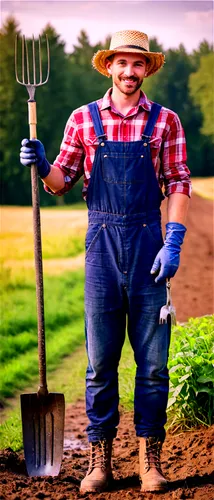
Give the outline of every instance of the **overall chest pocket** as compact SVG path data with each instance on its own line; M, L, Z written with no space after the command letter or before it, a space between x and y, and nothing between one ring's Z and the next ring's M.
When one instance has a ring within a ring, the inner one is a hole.
M142 152L139 152L135 154L128 153L106 152L101 155L102 168L102 172L103 180L108 183L117 184L122 184L141 183L145 182L145 160L146 154Z

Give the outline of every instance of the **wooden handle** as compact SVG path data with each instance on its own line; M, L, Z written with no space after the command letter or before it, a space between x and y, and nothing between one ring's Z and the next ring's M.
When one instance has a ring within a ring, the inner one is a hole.
M30 101L29 99L28 104L28 120L30 132L30 139L36 139L37 137L37 129L36 131L37 120L36 105L36 101Z
M39 194L38 175L36 164L31 164L31 179L32 195L33 217L34 248L36 283L37 312L38 330L38 344L39 366L39 382L38 395L41 396L48 395L46 375L46 361L45 338L44 304L43 272L42 256L41 228ZM37 126L36 109L36 101L28 101L28 113L29 121L30 139L36 139L37 135L36 124Z

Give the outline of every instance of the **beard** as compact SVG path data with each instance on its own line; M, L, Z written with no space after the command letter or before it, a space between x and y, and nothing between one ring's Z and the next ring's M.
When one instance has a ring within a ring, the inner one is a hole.
M119 77L114 78L114 83L116 86L120 91L121 92L126 95L132 95L139 90L143 82L143 79L141 79L134 77L130 78L126 78L118 76ZM126 83L125 83L124 79L127 83L130 79L130 84Z

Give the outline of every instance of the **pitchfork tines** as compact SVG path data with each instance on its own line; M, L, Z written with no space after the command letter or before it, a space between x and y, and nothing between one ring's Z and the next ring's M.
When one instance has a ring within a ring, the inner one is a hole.
M30 99L33 100L35 93L35 88L39 86L44 85L48 81L50 69L50 55L48 39L46 34L46 42L45 47L47 58L47 67L45 79L43 81L42 54L42 48L41 37L39 36L37 44L33 35L32 39L31 50L29 50L27 41L23 34L21 42L21 77L19 77L18 64L19 66L18 55L18 36L16 36L15 43L15 72L16 80L19 84L23 85L27 88L29 95ZM38 50L35 48L38 44ZM38 69L37 66L36 59L38 62Z

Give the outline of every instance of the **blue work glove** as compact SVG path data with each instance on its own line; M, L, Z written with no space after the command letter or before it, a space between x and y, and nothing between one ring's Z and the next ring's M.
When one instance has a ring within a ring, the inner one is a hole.
M186 232L186 227L179 223L175 222L170 222L166 224L166 234L164 244L160 251L158 253L155 259L151 270L151 274L158 274L154 281L157 283L166 279L174 276L179 266L181 246Z
M31 167L31 164L35 163L37 166L38 173L41 178L44 178L50 173L51 167L49 163L46 158L45 151L43 144L39 140L35 139L29 140L24 138L21 143L20 156L20 161L22 165Z

